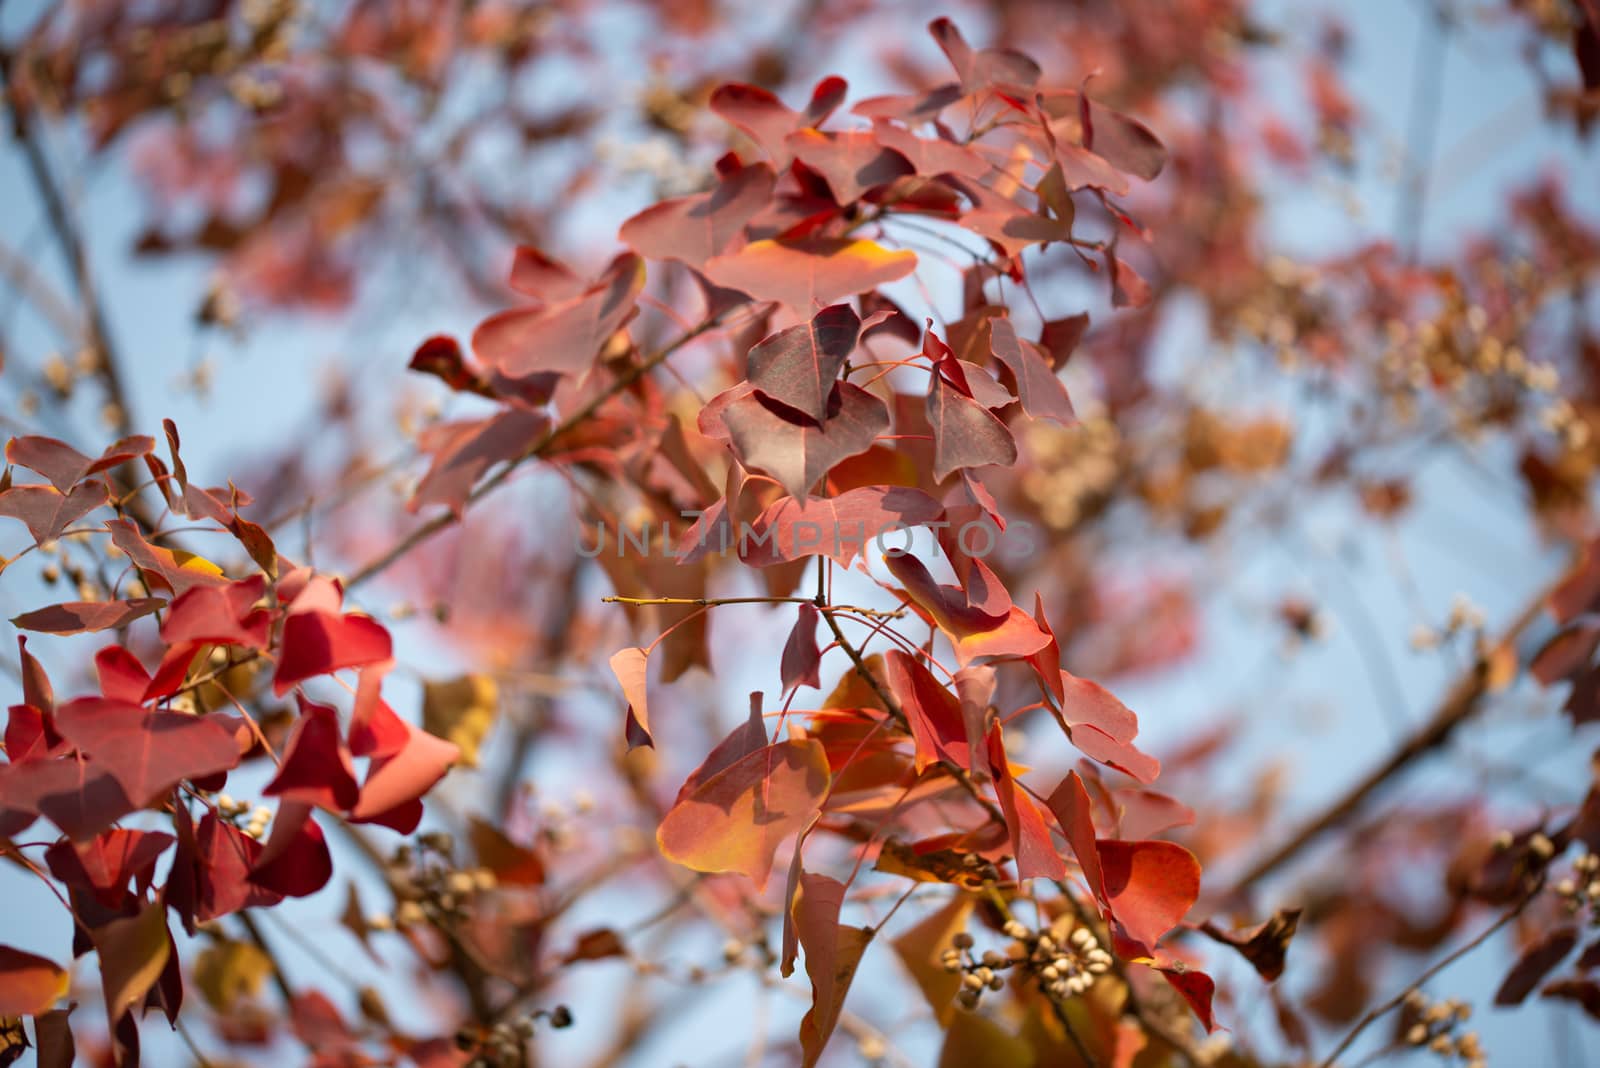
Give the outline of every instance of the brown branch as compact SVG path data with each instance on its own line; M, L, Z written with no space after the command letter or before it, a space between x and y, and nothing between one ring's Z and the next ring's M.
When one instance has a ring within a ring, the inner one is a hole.
M1222 899L1224 903L1242 900L1254 884L1279 870L1314 843L1358 814L1375 794L1424 757L1443 747L1459 727L1477 714L1488 691L1491 672L1490 657L1494 651L1512 648L1523 633L1542 615L1547 598L1563 576L1538 591L1490 647L1491 653L1478 656L1472 665L1454 681L1428 721L1415 730L1386 759L1276 849L1260 859L1242 874Z
M1438 974L1480 946L1495 934L1518 917L1537 895L1543 884L1541 880L1535 880L1519 901L1476 937L1422 972L1418 977L1391 998L1369 1010L1357 1023L1321 1064L1319 1068L1331 1068L1368 1026L1402 1004L1408 996Z
M823 597L819 594L816 601L819 612L832 632L837 644L850 658L856 671L874 692L891 716L904 728L909 729L909 723L899 703L867 666L861 654L846 637ZM996 805L983 795L966 770L948 760L941 760L940 764L985 811L990 819L1004 826L1006 822L1004 815Z
M96 351L96 371L114 413L113 428L119 437L127 435L132 427L132 416L117 352L103 307L100 302L80 230L47 158L38 132L27 109L11 94L11 112L14 137L22 146L25 163L54 236L66 261L85 312L89 339ZM0 49L0 79L8 88L11 84L13 56Z

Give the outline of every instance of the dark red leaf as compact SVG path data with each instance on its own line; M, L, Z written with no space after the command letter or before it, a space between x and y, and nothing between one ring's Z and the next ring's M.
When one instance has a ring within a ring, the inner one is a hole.
M825 421L839 371L856 345L860 322L855 310L845 303L823 309L807 323L788 328L765 339L749 351L747 376L750 383L771 398L806 414L819 423Z
M815 605L808 602L798 605L798 619L786 643L781 657L780 674L784 694L802 685L820 689L819 671L821 656L816 639L816 628L819 621L819 613Z
M1519 1005L1550 972L1561 963L1577 944L1578 930L1570 925L1564 925L1548 932L1537 941L1523 950L1495 994L1494 1003L1501 1006Z
M734 450L745 466L771 475L796 499L804 500L813 485L839 461L867 450L889 426L888 411L881 400L854 385L840 382L830 397L827 418L818 425L801 413L772 399L746 385L735 389L743 392L728 401L720 413Z
M933 374L925 407L926 417L934 439L933 478L939 483L961 468L991 465L1012 465L1017 458L1016 444L1009 430L995 415L971 396L963 393L940 374Z

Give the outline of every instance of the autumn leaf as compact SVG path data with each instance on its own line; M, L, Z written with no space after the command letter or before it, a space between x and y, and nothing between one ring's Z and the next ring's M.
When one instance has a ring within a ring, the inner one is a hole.
M970 395L964 394L940 374L934 374L931 380L926 402L926 417L934 438L933 478L939 483L960 469L981 466L1014 464L1018 455L1014 439L1004 423Z
M610 665L622 689L628 706L625 734L629 750L640 747L653 747L654 743L650 733L647 696L648 654L645 649L629 648L618 651L610 659Z
M705 264L705 275L717 285L741 291L755 299L780 301L802 315L810 315L817 309L905 277L916 268L917 256L908 250L892 251L866 239L814 237L791 240L765 239L752 242L737 252L713 258Z
M800 1032L803 1068L811 1068L816 1064L835 1028L860 961L874 934L873 929L847 926L838 922L845 889L843 884L825 875L802 873L798 892L791 906L796 930L805 955L805 967L813 989L812 1006L801 1021Z
M771 201L776 176L771 166L758 162L723 177L712 191L662 201L629 218L622 226L618 237L643 257L660 260L675 259L699 269L711 258L728 251L742 237L745 225Z
M1239 931L1224 931L1208 920L1199 929L1214 940L1235 948L1252 966L1263 979L1269 982L1275 981L1283 972L1289 944L1296 931L1301 911L1297 908L1278 911L1264 923Z
M144 905L136 915L112 921L93 932L94 943L100 954L103 992L109 1020L114 1023L125 1013L137 1007L160 978L166 966L171 948L171 939L165 920L166 908L159 900Z
M820 424L828 418L829 402L838 373L855 347L861 323L853 308L844 303L823 308L809 322L785 329L765 339L750 350L747 359L747 377L749 382L767 396L807 415Z
M1117 921L1133 940L1152 950L1164 935L1183 920L1198 898L1200 883L1200 866L1193 854L1177 844L1157 840L1133 841L1108 839L1097 842L1098 859L1103 873L1107 901Z
M961 987L962 975L944 968L942 958L944 951L952 947L954 936L965 929L977 899L970 894L959 893L891 942L893 949L930 1005L940 1026L948 1027L956 1011L955 998Z
M0 1016L14 1016L33 1015L45 1012L66 994L69 984L68 972L45 958L7 946L0 946Z
M806 166L822 175L839 205L850 205L872 190L892 183L895 179L916 173L916 168L900 151L886 145L871 132L860 130L828 132L807 128L788 134L783 142L786 150Z
M645 281L645 266L639 257L630 253L617 257L599 279L581 293L558 303L508 310L483 321L472 334L472 349L484 363L514 381L542 373L581 375L591 369L601 346L636 313L635 301Z
M835 385L829 400L826 418L819 423L747 386L720 412L734 451L746 467L772 475L794 499L804 500L812 487L839 461L867 450L889 427L888 411L881 400L856 386L841 382Z
M214 719L150 709L131 703L92 697L67 702L56 710L55 726L62 736L87 753L119 783L132 803L141 806L157 799L182 780L205 776L234 767L241 757L233 733Z
M467 767L477 767L479 747L492 728L499 706L498 688L493 678L479 672L448 680L427 680L423 687L423 729L452 743L460 750L460 762Z
M5 450L6 460L42 475L61 493L66 494L84 478L150 453L155 445L154 438L142 435L124 437L110 446L97 458L92 460L60 440L42 436L17 436L8 441Z
M747 876L762 890L770 875L774 853L784 839L800 830L820 808L828 790L830 775L823 746L819 742L789 740L770 745L745 756L700 783L670 809L657 831L658 846L668 859L702 873L737 872Z
M259 949L250 943L226 940L208 945L200 951L193 964L194 981L206 1003L216 1012L229 1013L239 1000L256 995L273 969L272 961Z
M81 484L64 493L52 486L38 485L13 486L0 493L0 516L22 520L37 545L56 539L75 522L108 501L108 492L102 482Z
M780 661L780 676L784 694L803 685L815 689L820 687L819 671L821 656L816 639L816 628L819 621L819 613L815 605L805 601L798 605L798 619L785 645Z
M127 600L92 602L68 602L49 606L13 617L11 623L19 629L63 635L100 632L104 630L121 628L161 608L166 602L157 598L136 598Z

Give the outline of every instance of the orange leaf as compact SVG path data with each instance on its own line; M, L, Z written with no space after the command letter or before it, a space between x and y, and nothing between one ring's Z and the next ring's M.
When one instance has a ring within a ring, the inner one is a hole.
M38 1014L50 1008L66 992L68 985L68 973L48 959L5 946L0 946L0 1016L17 1016Z
M741 290L757 300L778 300L803 315L911 274L918 260L914 252L888 249L869 240L815 237L798 240L766 239L752 242L736 253L712 258L705 265L706 276L716 285Z
M774 853L784 839L802 829L818 811L827 795L830 778L824 747L818 742L788 740L752 752L705 779L675 803L658 828L657 841L664 856L689 868L706 873L737 872L749 877L763 890L771 871Z

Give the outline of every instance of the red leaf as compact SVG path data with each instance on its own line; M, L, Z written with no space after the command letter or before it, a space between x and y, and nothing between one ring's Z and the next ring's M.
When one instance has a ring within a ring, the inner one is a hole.
M103 991L109 1020L114 1023L126 1013L142 1005L146 996L162 977L172 950L172 941L166 925L164 904L158 901L145 905L137 915L111 921L92 934L100 955Z
M45 1013L61 997L65 994L69 984L68 973L48 959L5 946L0 946L0 1016L12 1017Z
M828 416L819 426L802 414L746 386L737 387L721 414L736 454L745 466L772 475L795 499L804 500L812 487L838 461L865 451L889 426L889 413L880 399L849 383L838 383L829 399Z
M919 137L903 126L878 118L873 124L873 137L881 144L893 150L910 162L918 174L931 177L943 174L955 174L974 179L985 178L993 168L991 164L969 146L946 140L941 137L929 138Z
M755 240L737 252L712 258L704 265L707 278L718 286L739 290L758 300L779 300L801 315L811 315L816 309L908 276L916 268L917 256L908 250L889 250L869 240L832 237L812 237L791 240L771 239Z
M787 495L767 506L756 519L735 531L725 512L714 507L705 514L712 522L685 535L678 547L680 563L691 563L710 553L736 552L743 563L757 568L817 555L828 556L846 568L875 541L881 544L888 535L936 522L944 511L939 502L921 490L898 486L870 486L850 490L829 498L807 497L803 502Z
M8 711L8 718L4 735L6 758L13 765L57 755L69 748L41 711L31 705L13 705Z
M706 779L670 809L657 831L657 842L664 856L698 872L739 872L751 878L759 890L764 889L770 874L774 853L784 839L800 831L817 814L827 794L830 776L824 747L816 741L787 741L774 744L748 755Z
M617 257L595 283L578 295L545 307L512 309L491 317L479 325L472 336L473 351L487 365L514 380L541 373L580 375L590 370L600 349L635 313L635 300L644 283L644 265L637 255L630 253Z
M1288 947L1296 931L1302 909L1289 909L1276 911L1273 916L1261 924L1236 932L1223 931L1207 920L1199 929L1208 936L1237 950L1266 982L1273 982L1283 973Z
M980 656L1025 657L1042 649L1051 640L1031 618L1011 604L999 584L979 590L983 607L973 606L968 590L938 584L919 559L906 553L890 553L884 562L916 606L951 640L959 660L964 664ZM1005 610L999 613L987 611L992 605ZM983 570L973 572L982 577Z
M89 840L140 806L130 801L124 789L104 764L81 756L0 765L0 806L24 812L42 814L75 841ZM19 826L9 826L13 834L26 827L27 821Z
M968 91L994 87L1029 89L1037 83L1042 73L1036 63L1020 53L1005 49L989 48L974 51L966 42L951 20L942 16L929 24L929 31L945 54Z
M266 581L263 575L254 576L222 586L195 587L175 599L161 628L162 640L171 645L187 643L202 644L237 645L263 651L269 643L270 613L254 607L264 594Z
M1100 840L1096 846L1104 877L1106 898L1118 922L1131 938L1152 950L1165 934L1180 923L1198 898L1200 883L1200 866L1192 853L1177 844L1161 841Z
M439 781L459 758L460 750L455 744L399 721L409 737L398 753L373 760L361 789L360 797L351 814L356 822L376 822L393 828L398 823L410 822L412 830L421 814L420 798Z
M1013 325L1007 317L994 316L986 319L982 329L988 333L987 341L990 352L1010 371L1016 382L1016 393L1025 412L1032 417L1052 420L1067 426L1076 420L1066 389L1039 348L1034 343L1018 338Z
M69 602L46 607L14 617L10 622L19 629L62 635L71 635L95 632L122 627L161 608L166 602L157 598L138 598L122 601L94 602Z
M202 558L148 543L137 526L127 520L115 519L107 521L106 528L111 532L113 541L139 569L148 586L170 590L174 595L180 596L196 586L225 586L229 580L214 566Z
M56 709L55 724L62 736L89 755L119 783L131 802L139 808L160 798L181 781L224 771L237 765L240 754L233 733L212 718L143 708L127 702L92 697L76 699Z
M1019 880L1038 878L1060 880L1066 876L1065 864L1053 844L1048 824L1030 797L1016 786L1004 750L1001 725L996 723L988 737L988 762L993 775L996 793L1009 831Z
M371 618L353 614L342 615L319 609L299 611L292 608L283 625L279 662L274 678L274 693L280 696L305 679L388 660L392 655L392 644L387 629Z
M1215 1031L1216 1026L1212 1005L1215 989L1214 981L1207 973L1189 968L1181 962L1174 961L1159 969L1168 982L1187 1002L1208 1033Z
M697 268L736 245L743 236L745 225L770 203L776 178L772 168L764 162L740 169L722 179L713 191L662 201L628 219L622 226L618 237L642 256L659 260L675 259Z
M821 655L816 639L816 628L819 621L819 612L815 605L808 602L798 605L798 619L787 640L781 657L780 674L784 694L802 685L820 690L819 670Z
M915 766L919 773L930 765L945 761L970 771L972 753L959 700L945 688L919 660L898 649L890 649L885 655L885 671L887 684L904 713L915 742Z
M360 795L350 755L344 746L337 714L332 707L311 703L302 698L300 702L301 714L290 733L278 772L262 790L263 795L319 806L336 812L354 808Z
M193 872L193 918L203 923L227 915L244 908L270 906L282 900L282 894L251 884L249 874L263 851L263 845L208 811L202 818L195 832L192 847L186 851L180 839L179 861L175 861L174 872L185 859Z
M267 844L251 868L248 878L252 885L289 897L308 897L328 883L332 873L332 860L323 833L311 814L311 807L301 802L289 801L280 806Z
M439 378L453 391L473 393L493 398L496 394L475 365L470 365L458 342L452 337L445 335L435 335L424 340L415 351L408 365L409 370Z
M1077 772L1069 772L1048 799L1047 804L1055 816L1082 871L1084 878L1095 897L1103 903L1109 902L1104 876L1100 862L1090 796Z
M150 676L139 659L121 645L111 645L98 650L95 655L97 675L103 696L113 700L135 703L141 703L150 681Z
M1061 705L1060 718L1074 745L1092 759L1122 771L1145 784L1159 776L1160 762L1137 749L1132 743L1137 734L1137 716L1099 684L1062 671L1060 675L1064 697Z
M55 539L74 522L107 502L108 492L103 482L79 484L65 494L51 486L39 485L13 486L0 493L0 516L18 519L23 522L36 542L41 544Z
M820 423L826 420L834 385L839 371L855 347L861 320L848 304L837 304L819 311L809 322L788 328L768 337L750 350L747 365L749 382L767 396L803 413Z
M508 282L512 288L540 304L555 304L581 296L587 287L585 281L568 267L535 248L519 245L515 250Z

